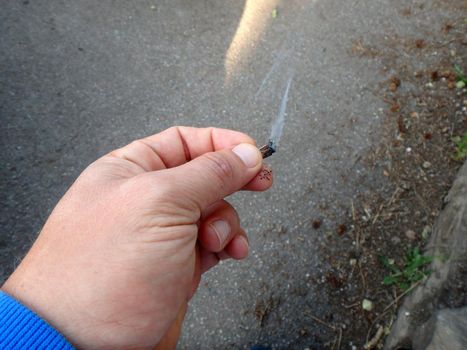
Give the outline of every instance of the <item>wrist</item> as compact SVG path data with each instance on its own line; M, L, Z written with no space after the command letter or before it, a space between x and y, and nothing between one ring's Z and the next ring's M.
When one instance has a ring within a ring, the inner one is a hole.
M72 345L54 328L38 315L26 307L4 291L0 289L0 348L14 349L47 348L51 348L65 350L69 350L73 349Z
M74 329L80 325L74 318L72 312L67 311L65 306L70 304L65 296L61 296L59 292L60 288L52 281L46 281L42 276L46 275L41 272L40 264L37 264L37 269L33 268L31 269L27 268L23 265L34 266L34 262L30 262L27 255L23 261L2 287L0 290L13 298L39 317L74 344L77 344Z

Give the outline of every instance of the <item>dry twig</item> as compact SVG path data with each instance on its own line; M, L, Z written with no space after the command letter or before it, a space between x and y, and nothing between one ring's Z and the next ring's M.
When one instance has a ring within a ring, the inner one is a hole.
M313 315L308 312L305 312L308 316L317 322L333 330L334 331L337 329L333 326L320 319Z
M426 280L426 277L423 278L415 283L408 289L395 298L393 301L386 306L381 314L376 317L376 318L370 326L369 330L368 331L366 339L366 343L370 342L369 341L369 337L374 325L388 312L391 307L398 303L398 301L406 295L416 287L424 281Z
M384 333L384 329L383 326L380 326L377 331L374 337L364 345L364 349L371 349L375 347L378 343L382 337Z
M393 203L395 200L397 195L401 189L400 186L399 188L398 186L391 197L390 201L389 201L386 206L384 203L380 206L378 211L373 220L372 224L374 225L378 219L382 212L385 206L388 207L390 207Z

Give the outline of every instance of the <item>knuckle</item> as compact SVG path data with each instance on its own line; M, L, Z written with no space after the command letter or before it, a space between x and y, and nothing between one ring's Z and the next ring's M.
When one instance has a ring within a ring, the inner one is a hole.
M241 222L240 216L239 215L236 209L232 207L232 209L234 217L238 224L242 223Z
M207 161L207 165L211 173L215 176L218 181L222 183L229 180L233 179L235 174L234 169L231 163L224 157L220 154L214 153L209 153L205 155Z
M130 144L138 153L139 154L149 155L153 153L153 151L149 145L142 139L139 139L134 141Z
M235 222L240 223L240 217L237 211L234 206L227 201L225 199L223 202L224 206L223 207L224 209L228 214Z

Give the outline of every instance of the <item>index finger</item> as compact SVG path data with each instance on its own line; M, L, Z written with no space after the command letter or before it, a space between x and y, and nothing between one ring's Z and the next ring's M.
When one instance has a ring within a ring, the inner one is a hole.
M255 141L246 134L236 131L218 128L201 128L174 126L162 132L136 141L111 153L111 155L128 160L138 165L147 171L152 171L175 167L183 164L205 153L232 148L241 143L248 143L256 145Z

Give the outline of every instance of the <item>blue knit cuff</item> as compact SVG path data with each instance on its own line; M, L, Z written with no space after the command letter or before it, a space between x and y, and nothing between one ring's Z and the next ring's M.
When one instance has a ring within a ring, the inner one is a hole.
M0 290L0 349L4 350L33 349L47 349L70 350L74 349L68 341L64 337L45 321L33 312L5 293Z

